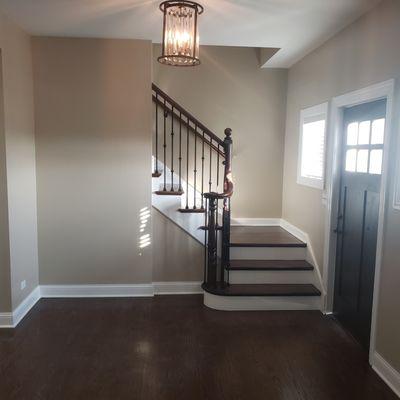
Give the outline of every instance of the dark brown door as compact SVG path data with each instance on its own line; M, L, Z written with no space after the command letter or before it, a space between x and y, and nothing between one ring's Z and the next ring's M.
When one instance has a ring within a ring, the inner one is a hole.
M365 348L369 347L376 254L382 166L386 107L386 99L345 109L344 116L340 195L337 232L337 249L334 306L334 314L341 323Z

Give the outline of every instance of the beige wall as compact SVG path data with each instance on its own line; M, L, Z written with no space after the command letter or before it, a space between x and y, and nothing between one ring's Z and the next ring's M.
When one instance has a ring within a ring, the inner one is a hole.
M400 33L400 2L396 0L386 0L379 6L336 36L314 52L295 65L289 72L287 110L284 178L283 193L283 218L309 233L318 261L322 266L324 225L323 220L324 208L322 204L321 191L296 184L296 174L299 127L299 114L301 109L326 101L335 96L368 86L392 78L400 78L400 54L398 44ZM385 233L383 266L378 315L377 351L396 368L400 371L400 321L399 316L400 298L398 289L400 284L399 250L400 224L400 212L392 208L394 182L393 177L395 152L393 151L391 164ZM394 150L399 128L398 117L400 108L399 99L399 89L397 84L395 107L396 107L392 146Z
M151 232L150 220L144 232L139 231L141 210L151 208L151 43L147 41L125 40L40 38L36 37L33 41L36 125L36 142L40 278L40 284L143 283L152 281L152 246L141 249L139 243L141 235Z
M285 105L287 74L286 70L260 69L257 49L228 47L202 46L200 50L201 65L194 68L175 68L158 64L157 57L160 53L160 45L153 45L153 81L221 138L226 127L232 128L234 144L233 172L236 185L232 203L233 217L281 217L282 175L285 117Z
M10 270L11 280L11 308L15 309L38 284L37 227L35 153L34 130L33 89L30 37L2 15L0 15L0 46L2 50L2 57L4 104L4 125L6 160L9 235ZM21 291L21 283L25 279L27 287Z
M11 298L11 287L10 264L9 237L8 208L7 183L6 157L5 136L4 113L3 85L2 54L0 50L0 312L8 312L12 309Z
M197 241L158 211L153 208L153 214L152 218L153 226L153 282L176 281L202 281L204 268L204 247Z

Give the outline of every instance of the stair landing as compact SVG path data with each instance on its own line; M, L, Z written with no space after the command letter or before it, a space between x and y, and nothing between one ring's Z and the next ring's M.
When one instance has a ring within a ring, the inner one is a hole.
M231 247L306 247L306 244L282 228L278 226L232 226L231 231Z

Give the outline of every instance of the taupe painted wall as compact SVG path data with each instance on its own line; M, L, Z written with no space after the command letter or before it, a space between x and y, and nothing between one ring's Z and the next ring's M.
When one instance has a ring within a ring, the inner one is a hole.
M0 14L0 45L2 52L2 57L4 108L4 125L6 160L9 236L10 272L11 286L8 290L4 288L4 293L11 292L11 304L5 304L9 311L16 308L38 284L37 226L36 191L35 154L34 129L33 86L30 37L4 16ZM26 280L26 288L21 290L21 280ZM2 197L2 207L4 207L4 191Z
M11 287L10 264L9 239L8 206L7 187L6 153L5 138L4 107L3 86L2 54L0 50L0 133L0 312L7 312L11 311Z
M34 65L38 207L40 284L144 283L152 281L152 246L140 248L140 236L151 233L151 225L149 220L144 232L139 231L141 210L151 210L151 45L149 41L127 40L40 38L36 37L32 39Z
M204 263L204 247L198 242L179 227L154 208L152 217L153 227L153 282L181 281L202 281L203 277Z
M400 79L400 55L398 43L400 36L400 2L396 0L385 0L376 8L346 29L294 66L289 72L287 109L284 180L283 191L283 218L309 233L320 265L322 265L324 228L323 217L324 209L321 199L322 192L296 184L296 176L300 109L320 103L342 94L393 78ZM400 227L400 212L393 209L392 204L393 199L396 139L399 131L398 117L400 112L399 87L397 82L395 105L396 109L393 133L392 152L385 230L384 251L378 315L377 351L396 368L400 371L400 318L400 295L398 289L400 285L400 251L399 247Z
M153 45L153 81L221 138L226 127L232 128L234 144L233 173L236 185L232 205L233 217L281 217L282 187L282 170L283 160L287 70L260 69L257 51L252 48L202 46L200 50L201 65L194 68L174 68L162 65L157 62L157 57L160 53L160 45Z

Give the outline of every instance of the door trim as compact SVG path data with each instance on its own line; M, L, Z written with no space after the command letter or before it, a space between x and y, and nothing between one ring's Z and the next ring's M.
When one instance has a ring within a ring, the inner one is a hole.
M325 308L325 313L331 313L333 309L336 251L336 235L333 231L336 227L338 211L340 183L340 163L343 117L344 108L383 99L387 100L384 150L379 213L377 247L372 314L370 349L370 364L372 361L375 350L376 336L377 310L378 304L382 256L383 232L388 182L389 158L389 149L392 133L393 99L395 84L395 79L383 82L333 98L331 102L328 124L328 141L327 146L326 181L324 195L326 199L325 220L324 262L323 267L323 282L326 289Z

